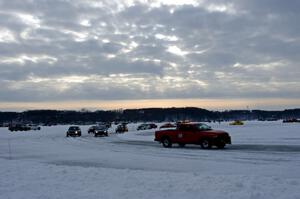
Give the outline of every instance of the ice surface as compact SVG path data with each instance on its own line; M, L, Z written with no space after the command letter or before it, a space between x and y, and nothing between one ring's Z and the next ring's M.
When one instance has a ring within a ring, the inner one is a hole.
M210 123L213 128L228 131L231 135L233 144L228 146L223 150L214 149L210 150L203 150L198 146L191 145L184 148L175 147L168 149L164 148L158 143L154 142L154 130L137 131L136 127L140 124L129 124L129 132L122 134L114 134L115 125L111 128L109 137L94 137L86 132L89 126L82 126L82 138L64 137L68 126L42 127L42 131L10 132L5 128L0 128L0 198L19 199L52 198L145 198L264 198L300 199L300 124L285 124L281 122L245 122L245 126L231 126L226 123Z

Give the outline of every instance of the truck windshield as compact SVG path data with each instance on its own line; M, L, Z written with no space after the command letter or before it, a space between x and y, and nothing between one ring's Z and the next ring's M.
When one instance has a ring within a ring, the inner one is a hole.
M202 130L210 130L213 129L209 126L205 124L197 124L197 129Z

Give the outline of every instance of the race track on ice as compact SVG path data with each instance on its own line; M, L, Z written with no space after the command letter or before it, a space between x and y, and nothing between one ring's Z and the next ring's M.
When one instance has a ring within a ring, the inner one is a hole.
M231 126L226 123L211 123L212 128L224 130L230 133L232 140L232 145L227 145L225 149L218 149L204 150L195 145L188 145L184 148L176 147L164 148L158 143L153 141L155 130L136 131L137 124L129 124L129 132L122 134L114 134L115 125L111 129L108 137L94 137L86 132L89 126L81 126L82 137L64 137L68 126L62 126L42 127L42 131L10 132L5 128L0 128L0 198L6 199L37 198L135 198L244 198L265 198L300 199L300 124L285 124L280 121L272 122L265 122L251 121L242 126Z

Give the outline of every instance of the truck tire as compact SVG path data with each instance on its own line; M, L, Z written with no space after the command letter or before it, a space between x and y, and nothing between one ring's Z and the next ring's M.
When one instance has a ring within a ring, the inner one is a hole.
M168 137L164 137L162 140L162 143L163 147L168 148L172 147L172 142Z
M200 143L202 149L210 149L211 147L211 143L209 139L204 138L204 139L201 140Z

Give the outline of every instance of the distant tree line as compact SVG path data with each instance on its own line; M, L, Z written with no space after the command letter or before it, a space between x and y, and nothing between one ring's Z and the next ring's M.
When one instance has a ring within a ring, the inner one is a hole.
M155 121L159 122L168 121L189 120L194 121L212 121L245 120L253 120L257 119L262 120L272 120L294 118L300 118L300 109L292 109L280 111L252 110L238 110L216 111L211 111L204 109L192 107L187 107L185 108L151 108L137 109L115 110L110 110L106 111L102 110L92 111L85 110L77 111L53 110L33 110L21 112L0 112L0 123L9 122L26 122L50 124L90 123L101 122L126 121L131 122L140 122Z

